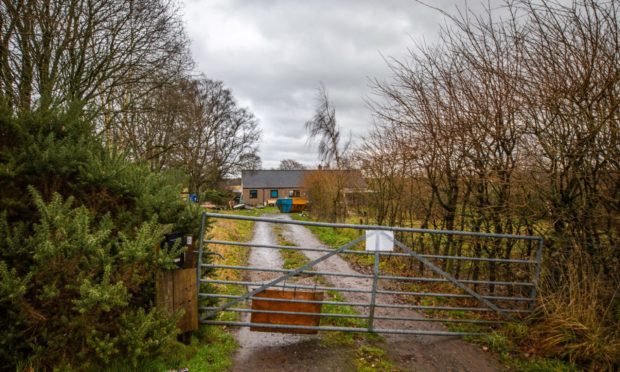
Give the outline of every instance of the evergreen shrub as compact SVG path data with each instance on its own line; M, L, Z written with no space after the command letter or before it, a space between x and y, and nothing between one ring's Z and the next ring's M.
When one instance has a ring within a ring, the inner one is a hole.
M197 235L199 207L180 200L181 182L164 173L153 173L147 166L133 162L107 148L95 134L94 126L79 112L38 112L17 116L6 109L0 110L0 370L30 367L41 369L95 370L121 364L137 366L174 348L177 315L170 317L154 308L154 273L174 267L171 259L180 252L179 246L168 250L156 249L166 232L180 230Z

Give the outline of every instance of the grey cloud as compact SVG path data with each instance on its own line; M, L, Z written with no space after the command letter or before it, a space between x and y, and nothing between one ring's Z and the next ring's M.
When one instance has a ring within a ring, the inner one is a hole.
M317 163L316 148L307 146L304 123L312 117L318 83L324 83L337 111L337 119L345 132L351 131L357 139L370 129L373 121L363 100L372 93L367 82L369 78L385 79L391 74L382 56L402 58L407 54L407 48L423 41L434 42L444 17L437 11L410 0L376 1L369 0L359 1L297 1L185 0L184 17L198 69L211 78L221 80L231 89L242 105L246 105L260 120L264 136L259 151L265 167L276 167L283 158L295 159L309 165ZM455 0L432 1L434 6L454 12L456 4L462 8L466 2Z

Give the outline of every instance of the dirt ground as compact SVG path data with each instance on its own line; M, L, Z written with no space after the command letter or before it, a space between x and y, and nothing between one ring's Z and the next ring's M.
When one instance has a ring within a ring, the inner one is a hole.
M232 371L354 371L355 350L345 347L340 348L328 347L320 340L321 335L301 335L259 332L250 332L248 328L241 328L235 334L240 347L234 358ZM489 354L455 337L386 334L383 346L395 367L403 371L502 371L500 364ZM253 248L248 261L251 266L281 268L282 262L278 250L263 248ZM316 237L305 227L297 225L287 225L284 231L285 237L299 246L310 247L323 247ZM401 328L423 330L445 330L441 324L426 322L400 322L380 320L375 322L376 328ZM277 244L272 225L259 221L255 226L252 244ZM333 256L315 266L317 270L347 273L357 273L348 263L338 256ZM331 276L324 279L333 286L351 288L371 288L370 279ZM383 315L409 317L421 317L423 315L411 309L377 308L375 315ZM342 296L349 302L369 302L369 295L364 293L342 292ZM253 281L262 281L278 277L281 273L260 273L250 272L247 279ZM389 295L378 295L376 303L387 304L399 303L394 297ZM304 252L309 259L316 259L325 253L321 252ZM288 219L289 215L274 215L273 217ZM249 321L247 314L243 321Z

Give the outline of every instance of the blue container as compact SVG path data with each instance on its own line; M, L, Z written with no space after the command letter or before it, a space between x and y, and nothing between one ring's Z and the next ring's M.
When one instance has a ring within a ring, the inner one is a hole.
M292 208L293 203L293 199L287 199L281 198L283 199L279 199L276 201L276 205L281 213L290 213Z
M296 197L292 198L283 198L277 200L276 205L280 211L280 212L285 213L298 213L303 211L308 203L307 199Z

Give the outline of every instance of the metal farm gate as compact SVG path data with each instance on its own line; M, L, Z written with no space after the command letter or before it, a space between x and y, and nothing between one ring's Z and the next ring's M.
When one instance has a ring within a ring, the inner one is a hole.
M208 285L217 290L199 291L200 320L203 324L250 327L257 331L305 333L332 331L457 336L481 334L489 326L517 318L530 312L535 304L537 284L540 274L543 241L542 237L474 232L431 230L413 228L323 223L210 213L203 213L201 236L204 236L206 218L240 220L279 225L295 234L296 229L311 227L358 230L358 237L334 249L323 245L303 246L208 240L199 241L197 279L198 285ZM307 263L295 268L238 266L211 263L214 257L208 248L214 245L228 249L295 251L308 256ZM232 270L246 273L241 278L251 278L253 272L272 276L262 280L230 280L214 277L218 270ZM349 263L355 261L357 270L329 270L329 262L343 259Z

